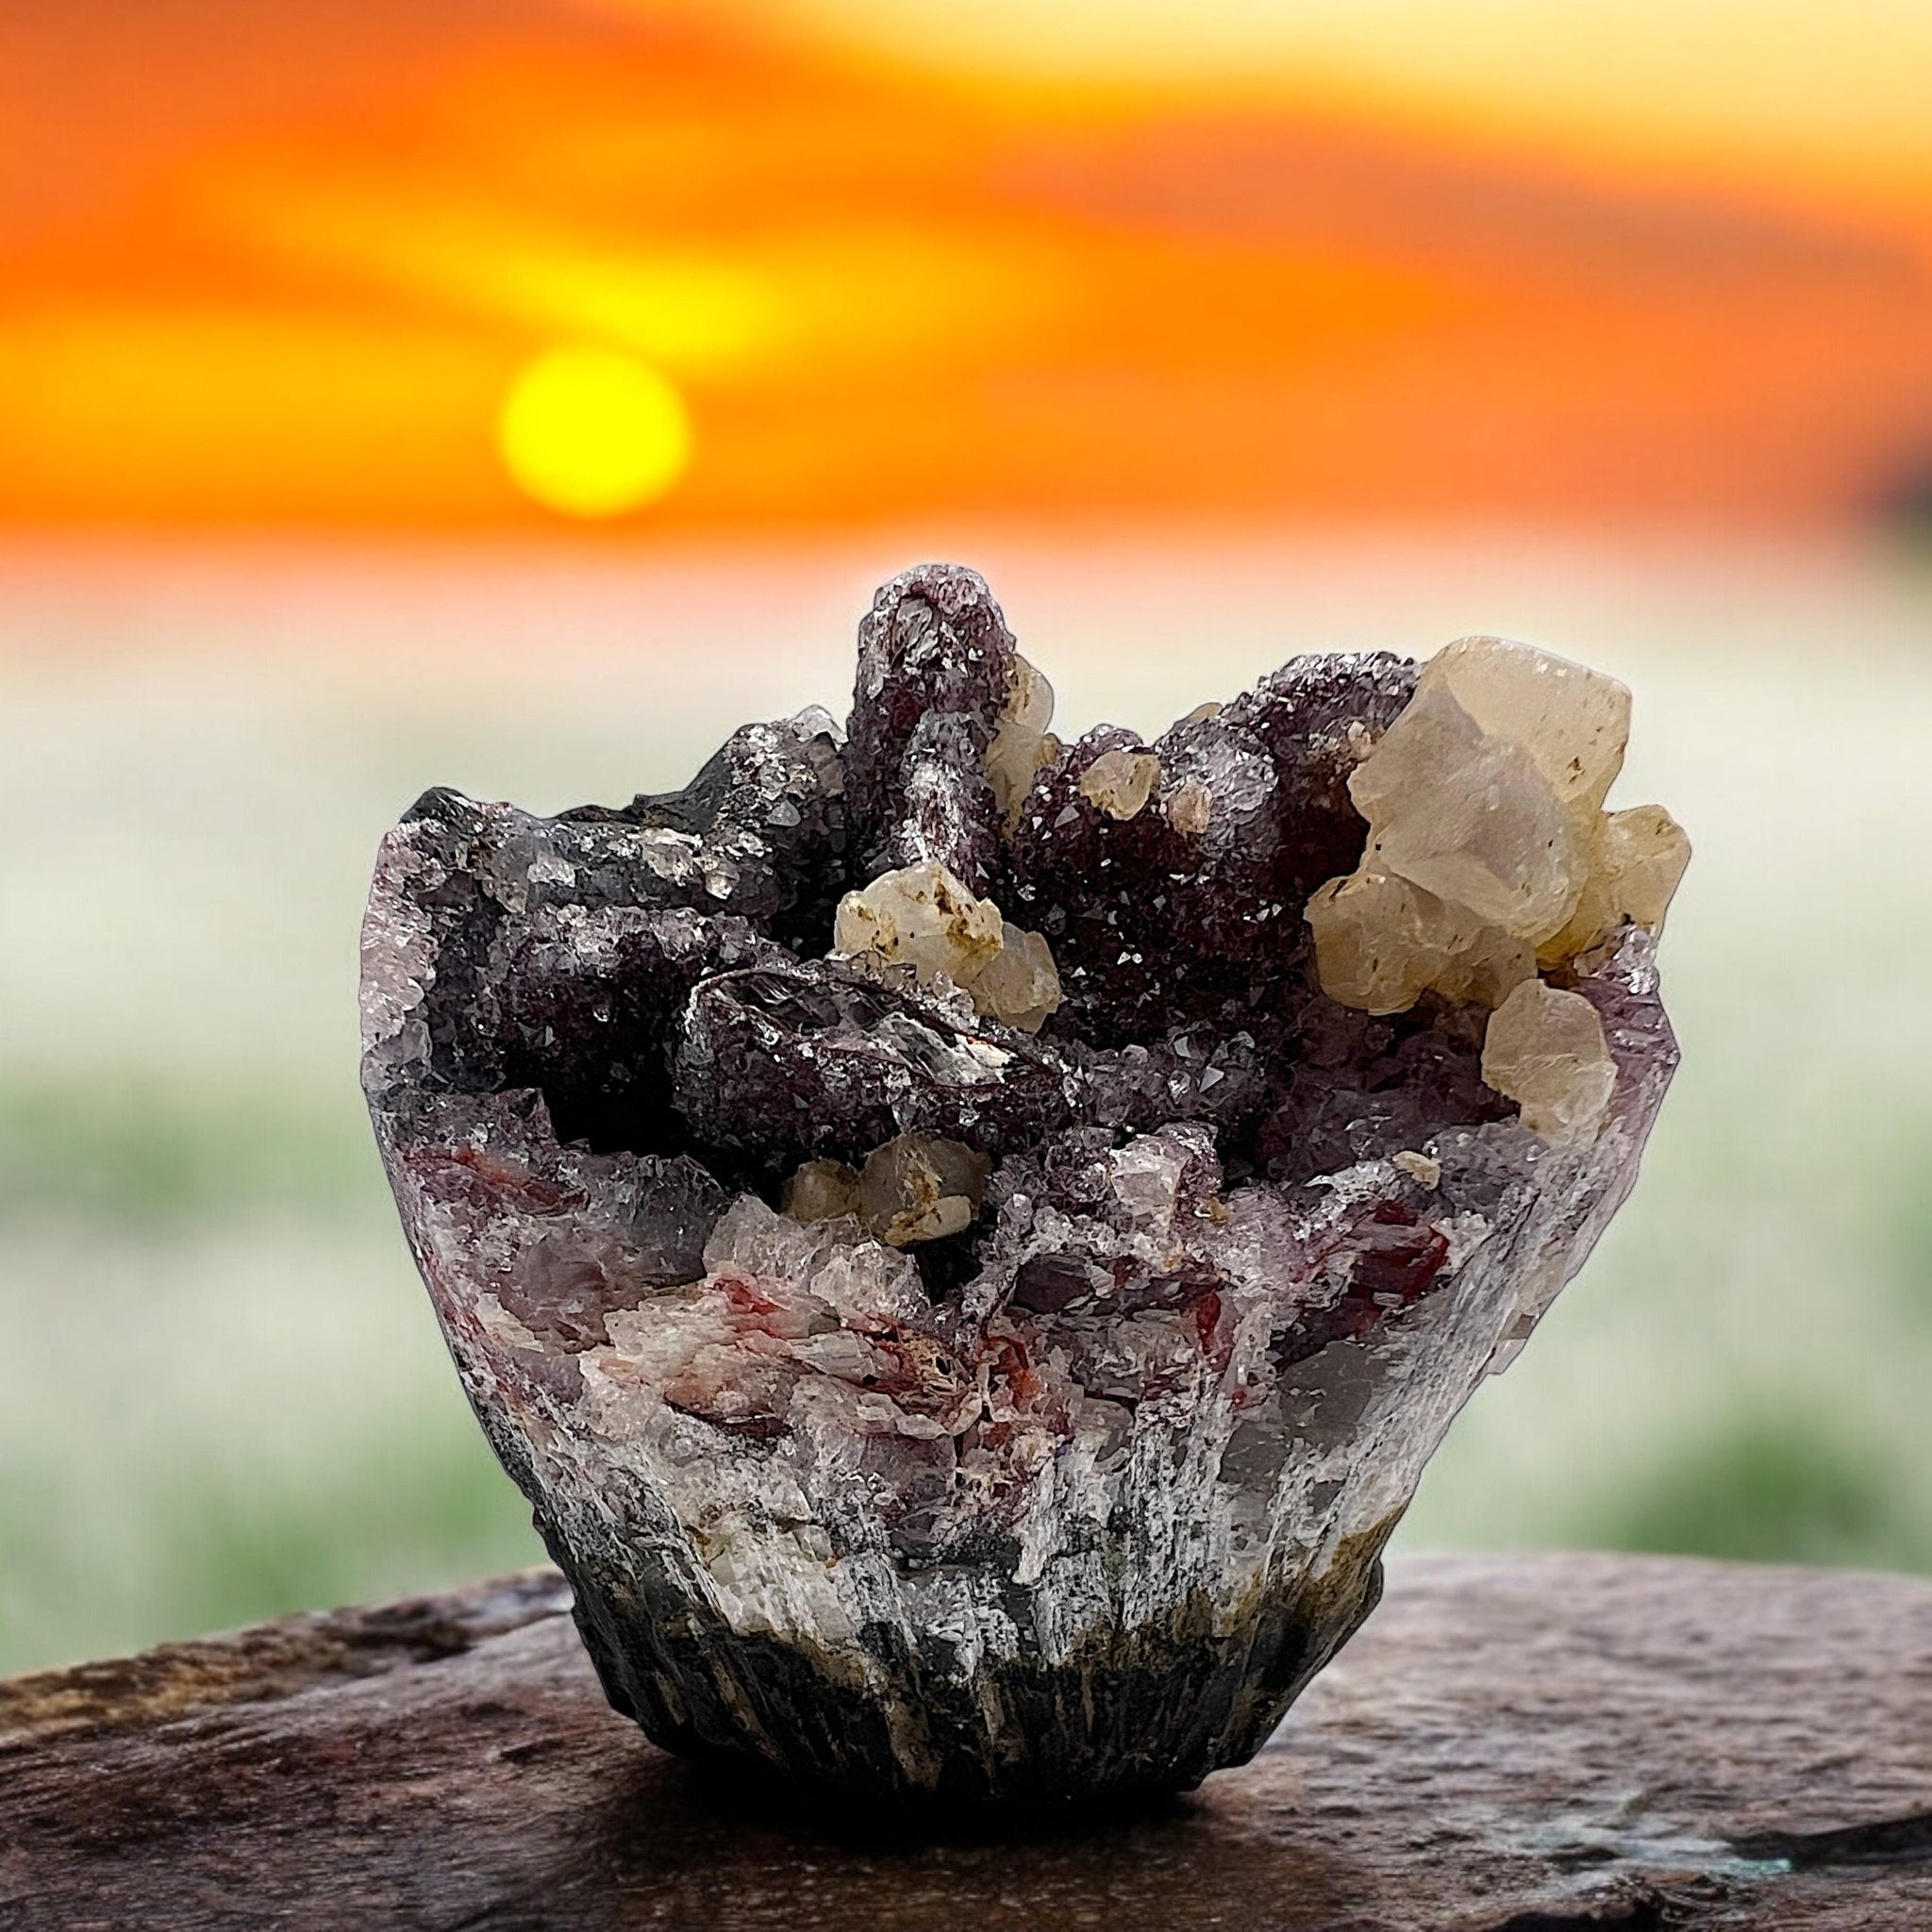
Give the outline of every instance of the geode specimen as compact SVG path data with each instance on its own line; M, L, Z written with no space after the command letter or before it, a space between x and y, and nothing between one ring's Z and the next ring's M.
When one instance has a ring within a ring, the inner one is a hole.
M928 566L886 585L860 627L856 704L844 732L822 710L740 730L682 791L543 817L433 791L384 842L363 937L364 1085L403 1221L472 1403L575 1591L577 1622L611 1701L662 1744L898 1797L1067 1799L1187 1785L1249 1756L1375 1602L1381 1549L1457 1407L1517 1347L1624 1197L1675 1060L1653 965L1654 932L1689 850L1660 810L1604 811L1628 720L1621 686L1524 646L1471 639L1418 668L1392 655L1308 656L1146 742L1108 725L1063 746L1047 732L1052 695L972 573Z

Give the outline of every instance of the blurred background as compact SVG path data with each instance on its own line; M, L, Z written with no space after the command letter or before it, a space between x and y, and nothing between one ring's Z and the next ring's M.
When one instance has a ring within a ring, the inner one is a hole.
M432 781L546 808L680 784L733 724L843 697L854 623L877 579L928 555L982 567L1075 730L1106 715L1145 730L1309 647L1428 649L1472 629L1520 635L1620 674L1638 692L1636 744L1615 803L1667 802L1699 847L1664 949L1686 1061L1634 1202L1522 1360L1466 1411L1403 1531L1409 1543L1578 1543L1932 1569L1932 1014L1922 965L1932 946L1932 8L1903 0L6 0L0 37L0 1670L118 1649L297 1607L431 1587L538 1556L523 1507L468 1416L391 1216L355 1086L355 933L375 840Z

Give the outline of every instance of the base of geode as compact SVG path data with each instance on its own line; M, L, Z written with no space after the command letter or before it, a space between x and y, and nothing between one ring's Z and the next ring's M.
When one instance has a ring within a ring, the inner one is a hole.
M1291 1703L1372 1613L1383 1591L1382 1554L1397 1517L1348 1541L1317 1574L1259 1586L1234 1607L1195 1592L1157 1623L1092 1636L1062 1662L1025 1653L962 1666L957 1647L934 1634L914 1644L884 1622L860 1632L863 1675L850 1658L774 1637L742 1635L705 1611L666 1578L610 1558L587 1560L539 1517L537 1527L575 1590L575 1618L608 1701L662 1748L891 1806L1087 1804L1191 1790L1211 1773L1248 1762L1279 1724Z

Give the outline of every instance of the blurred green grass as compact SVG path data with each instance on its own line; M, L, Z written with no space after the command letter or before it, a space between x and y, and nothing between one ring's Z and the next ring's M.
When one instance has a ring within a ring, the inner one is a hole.
M208 558L196 575L135 558L103 573L0 558L0 615L29 646L0 661L0 1671L128 1647L291 1608L431 1587L539 1556L525 1512L463 1407L370 1150L354 1075L355 931L374 841L413 793L441 780L545 808L679 782L738 718L841 698L851 623L872 578L919 552L910 542L869 557L565 568L549 559ZM1634 1200L1517 1365L1478 1392L1434 1465L1403 1535L1436 1544L1581 1543L1932 1570L1926 1396L1932 1390L1932 859L1921 838L1932 766L1932 588L1880 552L1378 541L1097 552L974 545L1076 726L1104 714L1149 726L1302 649L1374 643L1423 649L1474 627L1524 634L1624 675L1638 692L1637 741L1618 801L1670 803L1699 846L1663 955L1686 1061Z

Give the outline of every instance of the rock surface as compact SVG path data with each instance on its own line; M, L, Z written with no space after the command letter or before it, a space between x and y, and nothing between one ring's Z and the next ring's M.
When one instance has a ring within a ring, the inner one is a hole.
M575 1591L577 1620L610 1699L663 1744L895 1798L1061 1800L1186 1785L1250 1755L1375 1601L1379 1551L1444 1429L1481 1374L1507 1360L1622 1201L1675 1060L1637 905L1658 899L1657 822L1610 837L1601 809L1624 729L1616 686L1523 647L1455 648L1446 673L1379 655L1305 658L1146 744L1109 725L1063 746L1047 731L1052 699L976 576L932 566L889 583L861 627L856 705L842 735L823 711L740 731L686 791L544 819L431 792L384 843L364 933L364 1086L405 1225L472 1402ZM1395 1005L1333 999L1323 908L1374 874L1509 940L1506 965L1434 967ZM1535 977L1601 874L1602 931ZM1434 801L1427 837L1404 787Z
M288 1620L224 1637L0 1684L0 1924L28 1932L341 1932L345 1926L396 1932L1917 1932L1932 1919L1932 1582L1900 1576L1627 1557L1521 1552L1503 1557L1398 1557L1382 1608L1254 1762L1190 1797L1100 1811L903 1817L790 1794L666 1757L608 1711L568 1621L570 1593L553 1572L531 1573L441 1597Z

